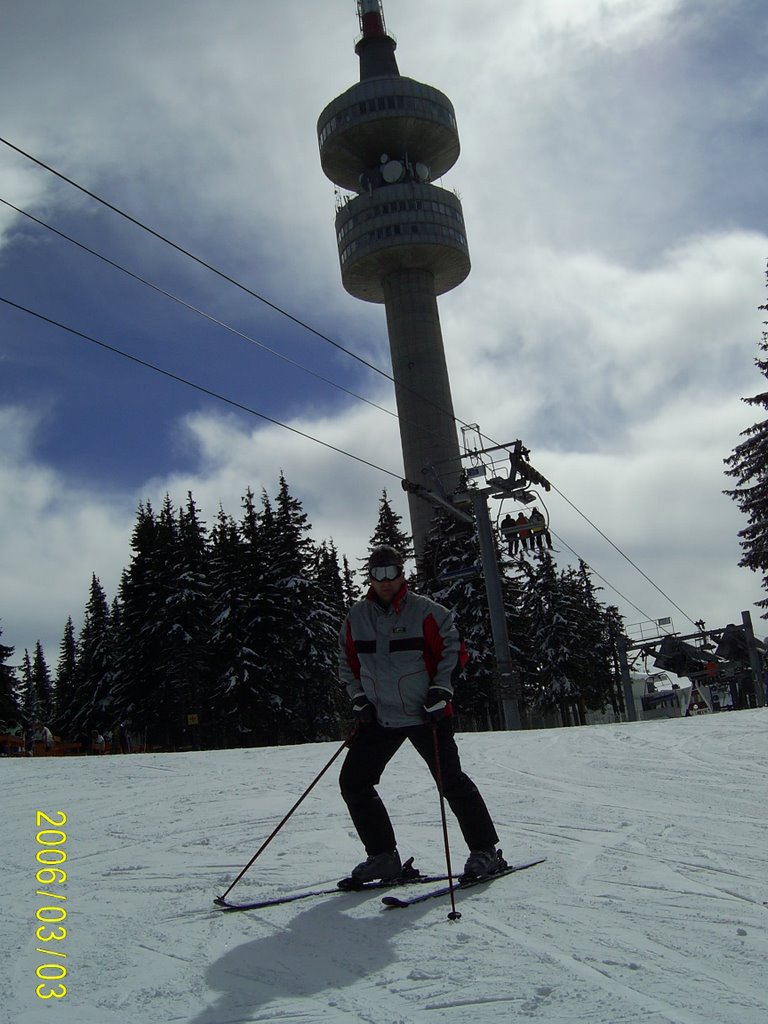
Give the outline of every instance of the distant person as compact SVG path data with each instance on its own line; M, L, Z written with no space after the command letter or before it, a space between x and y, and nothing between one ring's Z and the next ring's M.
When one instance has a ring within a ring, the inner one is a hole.
M531 531L531 550L533 550L534 543L539 550L543 550L543 541L546 540L548 549L552 549L551 537L547 528L545 516L535 507L531 511L530 519Z
M527 550L529 546L530 532L528 528L529 524L528 518L523 511L520 511L515 522L518 529L519 540L523 551ZM532 548L532 540L531 542L531 550Z
M120 724L120 744L122 753L126 754L132 752L132 746L128 723L124 722Z
M410 741L436 778L436 744L439 759L443 794L457 818L469 851L462 878L485 877L507 866L496 846L498 835L481 794L462 769L452 727L453 678L466 657L451 611L426 597L410 592L403 573L404 556L386 544L373 549L368 564L370 588L365 598L352 605L340 630L340 679L349 694L358 727L350 739L339 779L342 795L368 858L353 869L351 879L358 883L399 878L402 868L392 823L376 788L387 764L406 740Z
M119 722L112 728L111 739L111 754L124 754L130 752L130 744L125 722Z
M93 729L91 735L91 752L94 754L103 754L105 749L105 741L103 736L97 729Z
M49 728L42 725L39 721L35 723L35 727L33 735L33 739L35 743L42 743L44 748L45 755L50 757L53 747L53 736Z
M501 533L508 545L508 552L511 557L515 557L519 548L520 542L520 537L515 522L510 514L507 514L500 524Z

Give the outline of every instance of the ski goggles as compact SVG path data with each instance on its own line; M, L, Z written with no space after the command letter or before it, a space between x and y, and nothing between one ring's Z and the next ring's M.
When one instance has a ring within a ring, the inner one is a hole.
M403 567L395 565L388 565L386 566L377 566L369 568L369 574L371 579L375 581L394 580L398 578L403 573Z

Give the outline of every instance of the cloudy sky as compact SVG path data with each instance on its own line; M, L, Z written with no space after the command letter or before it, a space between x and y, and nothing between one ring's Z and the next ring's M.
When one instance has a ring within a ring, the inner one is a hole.
M628 623L667 615L684 634L699 617L715 628L751 609L759 633L760 578L738 567L741 514L726 496L723 461L758 414L740 400L766 386L755 366L766 292L768 180L765 174L768 44L764 0L474 0L384 0L402 73L445 90L456 106L463 155L442 184L462 195L473 267L467 282L439 301L457 416L500 442L524 439L534 464L558 489L545 496L563 565L579 553L606 581L602 599L618 604ZM151 370L3 302L0 308L0 606L3 640L22 653L40 638L53 666L67 614L79 624L92 572L114 596L140 500L183 502L190 488L210 523L220 504L236 516L246 487L274 494L281 468L309 514L315 539L330 538L353 560L364 552L384 487L405 515L397 420L348 392L393 410L392 386L385 378L2 143L0 148L0 296L375 464L368 467ZM350 0L163 1L11 0L4 10L0 52L1 136L361 357L389 370L384 308L352 300L341 287L333 229L334 189L319 167L315 127L320 109L357 79L355 4ZM11 204L155 285L151 288L6 205Z

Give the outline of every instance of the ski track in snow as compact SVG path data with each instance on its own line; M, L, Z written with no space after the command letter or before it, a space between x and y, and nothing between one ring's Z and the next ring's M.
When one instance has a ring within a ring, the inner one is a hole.
M5 942L0 961L11 995L0 1003L13 1024L122 1024L127 1016L143 1024L249 1024L268 1021L304 1024L484 1024L502 1020L554 1024L764 1024L767 1019L768 912L763 850L768 762L768 710L682 720L529 733L465 734L459 738L465 768L477 781L493 812L508 860L547 855L547 863L455 897L462 919L448 922L448 899L384 912L378 894L342 894L236 915L222 914L212 906L333 752L334 744L192 754L60 759L9 759L0 761L9 841L4 852ZM242 899L332 885L360 856L359 845L345 814L332 769L232 893ZM36 999L35 909L44 902L35 894L35 811L67 811L68 997L53 1007ZM381 784L405 855L413 854L422 870L443 870L439 808L432 782L414 751L402 749ZM453 865L463 861L463 845L449 813Z

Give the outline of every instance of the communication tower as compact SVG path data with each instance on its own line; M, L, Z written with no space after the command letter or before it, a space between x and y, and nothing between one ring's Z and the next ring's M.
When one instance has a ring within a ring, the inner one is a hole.
M323 172L338 186L356 195L339 204L335 224L343 286L355 298L385 305L406 479L450 495L459 486L461 462L436 297L460 284L470 272L470 261L461 203L456 194L434 184L456 163L460 149L453 103L441 91L400 74L395 54L396 40L386 28L382 0L356 0L361 33L354 44L360 65L360 81L328 104L318 119L317 131ZM430 505L411 492L409 499L412 531L417 557L421 555L432 514Z

